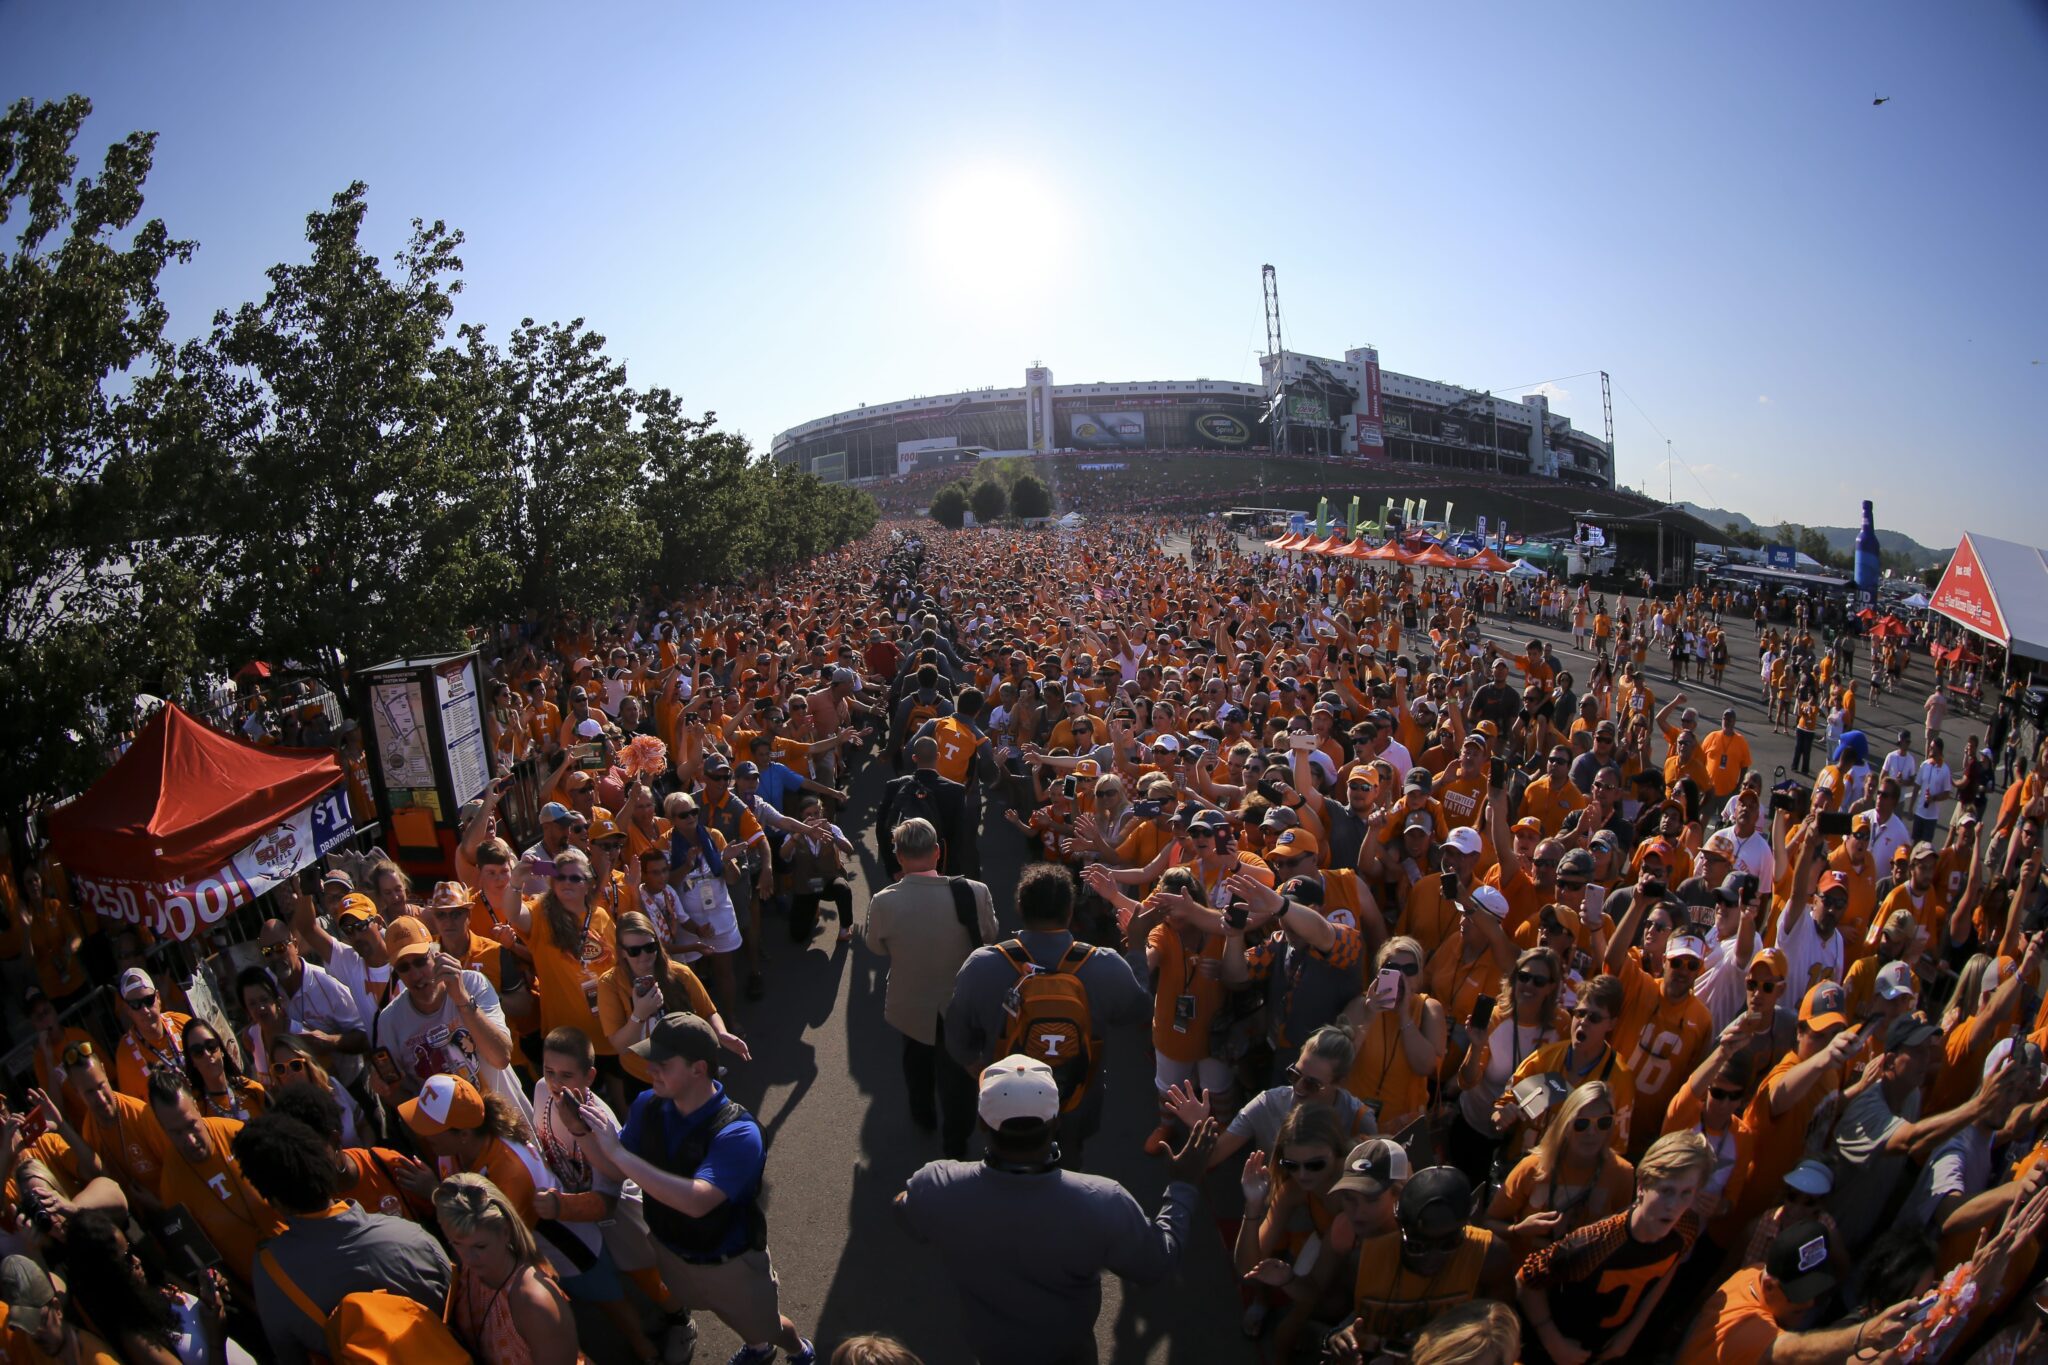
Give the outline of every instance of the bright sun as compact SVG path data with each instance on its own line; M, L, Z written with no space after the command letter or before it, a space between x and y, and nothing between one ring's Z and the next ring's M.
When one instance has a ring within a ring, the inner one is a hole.
M1019 303L1040 294L1066 260L1067 226L1062 204L1048 181L1023 167L985 163L945 176L924 202L917 234L924 248L924 262L936 286L952 298L989 303Z

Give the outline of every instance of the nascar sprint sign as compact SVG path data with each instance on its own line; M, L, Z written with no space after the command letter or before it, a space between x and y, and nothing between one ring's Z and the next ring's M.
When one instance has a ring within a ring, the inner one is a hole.
M72 883L80 899L103 920L147 925L159 938L187 939L300 872L346 839L352 828L345 785L338 784L249 843L224 865L204 876L172 884L75 876Z

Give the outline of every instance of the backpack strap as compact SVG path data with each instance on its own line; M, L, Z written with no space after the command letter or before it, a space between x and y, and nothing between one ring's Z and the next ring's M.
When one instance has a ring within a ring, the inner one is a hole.
M1005 957L1020 976L1027 976L1038 969L1037 965L1030 957L1019 939L1011 938L993 946Z
M324 1332L328 1318L292 1279L284 1271L268 1247L259 1252L259 1260L277 1285L296 1306L316 1323Z
M957 919L968 935L972 947L977 948L984 946L979 924L977 899L967 878L957 876L948 879Z
M1095 948L1076 939L1052 970L1056 972L1076 973L1095 953Z

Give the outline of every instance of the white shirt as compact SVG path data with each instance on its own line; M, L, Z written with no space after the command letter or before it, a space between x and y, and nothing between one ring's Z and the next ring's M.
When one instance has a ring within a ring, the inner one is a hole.
M1811 986L1821 980L1844 981L1844 938L1839 928L1823 943L1810 913L1804 906L1788 906L1779 918L1777 945L1785 954L1788 967L1787 1003L1802 1002Z
M1880 770L1881 779L1897 780L1902 791L1911 789L1916 779L1916 774L1919 764L1910 752L1895 750L1886 756Z
M1414 767L1414 761L1410 753L1403 744L1390 738L1384 750L1376 756L1387 762L1394 768L1396 781L1405 781L1406 774Z
M1882 870L1890 869L1895 851L1911 844L1910 829L1896 813L1880 824L1874 809L1859 817L1872 825L1871 854L1877 860L1876 867Z
M1952 774L1947 764L1930 759L1920 763L1917 774L1917 787L1913 805L1913 813L1917 819L1932 820L1937 818L1940 810L1940 798L1949 795L1954 789Z
M389 964L379 968L369 968L355 948L336 937L325 969L328 974L349 990L356 1001L360 1012L361 1026L374 1040L376 1023L392 972Z
M1747 837L1735 836L1734 869L1757 877L1760 895L1769 895L1774 889L1775 858L1769 838L1759 829Z

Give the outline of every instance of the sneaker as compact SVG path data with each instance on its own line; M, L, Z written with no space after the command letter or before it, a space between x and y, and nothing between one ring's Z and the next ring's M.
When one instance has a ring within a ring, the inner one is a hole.
M662 1336L662 1365L691 1365L697 1343L698 1333L687 1309L666 1318Z
M772 1343L764 1345L749 1345L743 1346L729 1357L728 1365L770 1365L776 1355L776 1347Z
M1241 1320L1243 1335L1248 1338L1256 1339L1262 1334L1268 1315L1268 1306L1262 1296L1247 1306Z
M818 1358L816 1348L811 1340L800 1338L800 1348L797 1353L785 1355L785 1359L789 1365L814 1365Z

